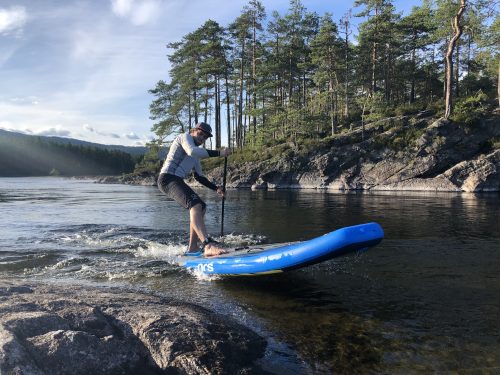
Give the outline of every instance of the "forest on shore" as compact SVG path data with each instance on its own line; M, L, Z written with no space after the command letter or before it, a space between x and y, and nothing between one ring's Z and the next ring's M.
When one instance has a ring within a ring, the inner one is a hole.
M0 136L0 177L53 176L113 175L133 172L136 163L135 159L128 153L116 150L109 150L102 148L70 144L63 144L34 136L20 136L16 133L3 132Z
M368 123L396 115L408 115L429 109L457 123L474 123L488 111L497 106L500 38L500 24L496 2L461 0L425 0L404 17L390 0L355 0L351 11L343 15L327 13L323 15L308 11L300 0L291 0L286 14L266 10L259 0L250 0L235 20L226 26L210 20L178 40L168 43L170 73L150 91L154 98L150 106L151 117L155 122L152 129L157 138L149 144L150 151L139 170L155 169L158 165L157 153L175 134L186 131L200 120L210 123L214 129L213 147L221 148L223 133L227 136L228 145L238 150L252 150L258 153L265 148L288 142L299 142L331 137L363 127ZM355 29L353 20L359 17L361 21Z

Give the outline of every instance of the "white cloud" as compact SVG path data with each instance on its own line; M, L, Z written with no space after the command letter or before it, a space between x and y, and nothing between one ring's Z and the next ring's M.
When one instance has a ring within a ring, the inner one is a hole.
M133 24L138 26L146 24L154 20L157 16L161 5L159 1L155 0L111 0L112 11L116 15L123 18L128 18Z
M133 0L112 0L112 9L115 14L119 16L123 17L127 16L130 12L132 8L132 6Z
M93 127L92 128L89 124L85 124L84 123L83 128L86 130L90 132L94 132L95 131Z
M55 126L57 127L52 127L39 130L34 132L34 134L41 136L56 136L67 137L71 136L71 131L68 130L61 127L63 126L60 125Z
M35 96L29 96L25 97L13 97L9 99L11 102L19 105L38 105L39 103L39 101L37 97Z
M115 139L120 139L121 137L121 136L115 133L109 132L104 132L96 130L96 129L87 123L83 125L83 127L84 129L92 133L94 133L101 136L114 138Z
M0 129L7 130L5 131L10 131L12 128L12 123L8 121L0 121Z
M14 6L8 9L2 8L0 10L0 34L9 34L13 32L17 32L21 31L27 20L27 15L25 7Z
M155 19L158 13L159 7L160 5L158 1L142 1L136 8L132 14L131 20L133 24L138 25L142 25L146 24Z
M131 140L137 140L141 138L136 134L133 132L131 132L127 134L126 133L125 137Z

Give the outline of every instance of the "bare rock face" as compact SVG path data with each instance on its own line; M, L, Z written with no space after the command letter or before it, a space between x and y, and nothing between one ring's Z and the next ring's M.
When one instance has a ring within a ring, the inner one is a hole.
M90 290L81 286L63 285L14 286L2 281L0 288L0 374L219 374L248 374L265 372L255 362L264 354L266 343L263 338L232 320L218 315L202 307L139 293L114 289L104 289Z
M461 186L462 190L466 192L483 192L500 191L500 150L496 150L488 155L480 155L477 159L464 161L456 165L445 172L443 176L458 186Z

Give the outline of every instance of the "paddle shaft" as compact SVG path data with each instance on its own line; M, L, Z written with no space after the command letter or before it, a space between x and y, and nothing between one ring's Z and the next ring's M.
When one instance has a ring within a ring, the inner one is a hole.
M224 217L225 199L225 195L222 198L222 204L221 223L221 231L220 235L221 237L223 236L224 228ZM224 164L223 183L223 187L224 195L225 193L226 188L227 168L227 155L224 159Z

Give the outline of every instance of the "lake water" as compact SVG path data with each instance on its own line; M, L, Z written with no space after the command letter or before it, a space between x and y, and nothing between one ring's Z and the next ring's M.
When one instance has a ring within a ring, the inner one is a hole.
M0 178L0 278L35 280L71 281L93 285L120 285L197 303L234 318L268 338L269 348L263 361L269 371L281 374L455 372L464 373L500 373L500 198L498 194L377 193L349 194L308 191L228 191L223 242L236 244L285 242L308 239L340 227L373 221L380 223L386 232L381 244L360 256L344 257L280 275L250 278L206 278L193 275L175 266L175 259L187 246L188 214L174 202L168 200L154 187L96 184L90 181L55 178ZM212 192L205 189L198 191L208 204L207 227L213 235L219 234L221 202Z

